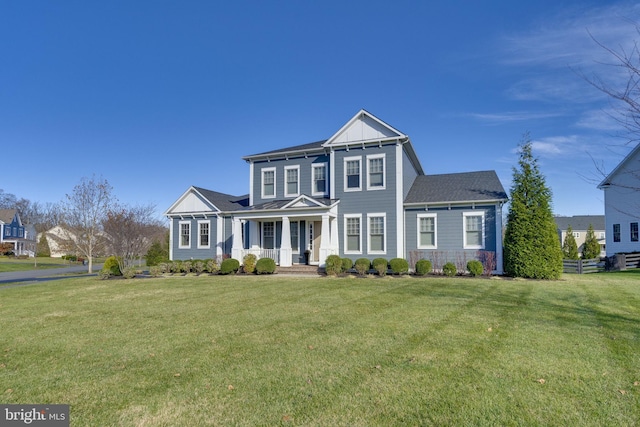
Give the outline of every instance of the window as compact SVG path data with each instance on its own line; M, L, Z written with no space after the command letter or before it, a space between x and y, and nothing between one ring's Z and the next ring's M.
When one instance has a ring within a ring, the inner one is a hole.
M262 198L275 198L275 175L276 173L275 168L266 168L262 170Z
M367 156L368 177L367 188L368 190L383 189L385 188L385 159L384 154L381 155Z
M599 239L605 239L605 232L600 232L599 235Z
M418 214L418 248L423 249L432 249L437 247L436 230L436 214Z
M299 252L299 224L296 220L296 222L290 222L290 230L291 244L292 252L295 252L293 253Z
M262 245L264 249L275 249L275 226L274 222L262 222L263 228L263 245Z
M638 222L632 222L630 225L630 238L631 242L638 242L639 240L638 226Z
M5 226L5 230L4 232L5 236L10 236L11 234L11 230L9 226Z
M580 238L580 232L574 232L572 233L574 238Z
M484 213L463 213L464 225L464 249L484 249Z
M359 157L344 158L345 170L345 191L354 191L361 190L360 170L361 168L361 158Z
M180 222L179 225L180 236L179 239L179 248L189 248L190 246L190 229L191 223L189 222Z
M206 221L198 221L199 233L198 248L210 248L210 221Z
M621 231L620 228L620 224L613 224L613 241L616 242L620 242L620 235Z
M290 166L285 168L285 177L286 181L285 186L285 196L295 196L299 195L299 166Z
M326 163L321 164L312 164L312 195L317 196L322 196L327 193L326 178Z
M361 215L345 215L345 227L346 231L345 236L345 253L361 253Z
M385 223L386 218L384 214L368 214L369 231L368 250L369 253L386 253Z

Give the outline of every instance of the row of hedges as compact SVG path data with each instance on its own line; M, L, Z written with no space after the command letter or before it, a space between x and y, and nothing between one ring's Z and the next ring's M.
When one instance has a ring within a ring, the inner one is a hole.
M195 260L179 260L162 263L157 266L152 266L149 273L153 276L158 276L162 274L188 274L190 273L201 274L205 273L210 274L218 274L225 275L238 273L240 270L240 262L233 258L225 258L220 263L217 259ZM275 272L276 266L275 261L270 258L262 258L256 261L255 256L251 255L254 259L245 257L245 262L243 272L250 274L254 273L259 274L271 274Z
M329 275L336 275L354 270L360 275L368 274L372 270L380 276L384 276L390 272L396 275L409 274L409 265L408 261L402 258L394 258L388 261L383 258L377 258L371 261L366 258L359 258L354 262L348 258L342 258L337 255L330 255L326 261L325 271ZM432 262L423 259L416 262L414 273L419 276L423 276L434 272ZM477 260L472 260L467 263L466 269L470 275L475 277L483 274L484 270L483 264ZM458 272L455 264L451 262L447 262L442 269L442 274L449 276L454 276L459 273L464 275L465 271Z

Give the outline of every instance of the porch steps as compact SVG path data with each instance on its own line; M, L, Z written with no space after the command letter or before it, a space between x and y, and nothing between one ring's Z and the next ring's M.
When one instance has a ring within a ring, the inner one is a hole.
M275 273L286 275L286 274L297 275L304 275L315 276L324 274L324 269L320 269L318 266L310 265L294 265L290 267L282 267L278 266Z

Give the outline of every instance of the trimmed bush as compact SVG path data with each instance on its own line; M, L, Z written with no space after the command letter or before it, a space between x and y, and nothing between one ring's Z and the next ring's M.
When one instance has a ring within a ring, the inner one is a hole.
M136 275L136 269L133 267L127 267L123 273L123 277L126 279L131 279L135 277Z
M192 268L195 273L199 275L200 274L205 270L205 264L203 260L194 260L192 263Z
M170 270L171 273L180 273L183 271L182 268L182 261L178 260L176 260L171 263Z
M256 269L257 258L256 255L252 254L248 254L244 256L243 261L243 269L245 273L250 274L254 273Z
M221 263L219 272L224 275L231 274L236 274L239 269L240 265L239 261L233 258L227 258Z
M342 272L342 259L337 255L329 255L326 260L325 265L325 270L327 275L336 275Z
M389 261L389 265L394 275L395 274L407 274L409 270L409 268L408 261L402 258L394 258Z
M192 272L193 266L193 262L188 260L182 262L182 270L183 272L188 274Z
M456 275L457 274L457 270L455 264L451 262L447 262L443 267L442 270L444 275L451 277Z
M161 265L154 265L149 268L149 274L153 277L158 277L162 275L162 271L163 269Z
M262 258L257 261L255 269L257 274L274 274L276 267L276 262L271 258Z
M355 268L359 275L364 275L369 271L371 267L371 263L369 259L365 258L360 258L355 261Z
M218 272L220 268L216 259L209 259L205 261L205 267L206 271L212 274L214 274Z
M372 262L373 269L381 276L385 276L387 272L388 268L388 263L386 259L384 258L375 258Z
M481 262L477 260L472 260L467 263L467 269L471 275L471 276L475 277L480 276L483 274L484 268Z
M421 276L427 275L427 274L431 273L432 269L432 264L430 260L420 259L422 260L417 261L415 267L415 274Z
M118 259L114 256L109 256L105 261L103 265L102 271L106 273L110 276L120 276L123 274L122 273L119 266Z
M342 272L346 272L352 269L353 265L353 261L349 258L343 258L341 259L342 265Z

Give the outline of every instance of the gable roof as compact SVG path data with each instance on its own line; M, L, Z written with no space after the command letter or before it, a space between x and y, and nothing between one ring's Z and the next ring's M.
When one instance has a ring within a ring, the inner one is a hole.
M248 206L249 202L249 195L238 196L234 196L194 186L194 188L210 202L222 211L228 211L237 210Z
M461 202L488 202L507 201L508 197L495 171L478 171L472 172L417 176L405 200L405 205L418 204L441 204Z
M394 140L408 139L407 135L401 132L384 122L362 108L356 115L355 115L332 136L325 142L325 146L345 144L356 142L362 142L386 140Z
M14 218L17 213L17 209L0 209L0 223L3 223L8 224L12 223Z
M574 231L588 230L590 224L593 226L594 230L605 230L605 215L583 215L581 216L570 216L572 217L555 216L554 219L559 230L567 230L570 225Z
M189 214L239 210L249 205L249 195L239 196L235 196L209 190L199 187L191 186L184 194L165 211L164 215L179 214Z
M602 189L610 185L615 176L619 174L627 165L629 163L640 153L640 142L636 147L629 152L625 157L607 176L597 187L598 189Z

